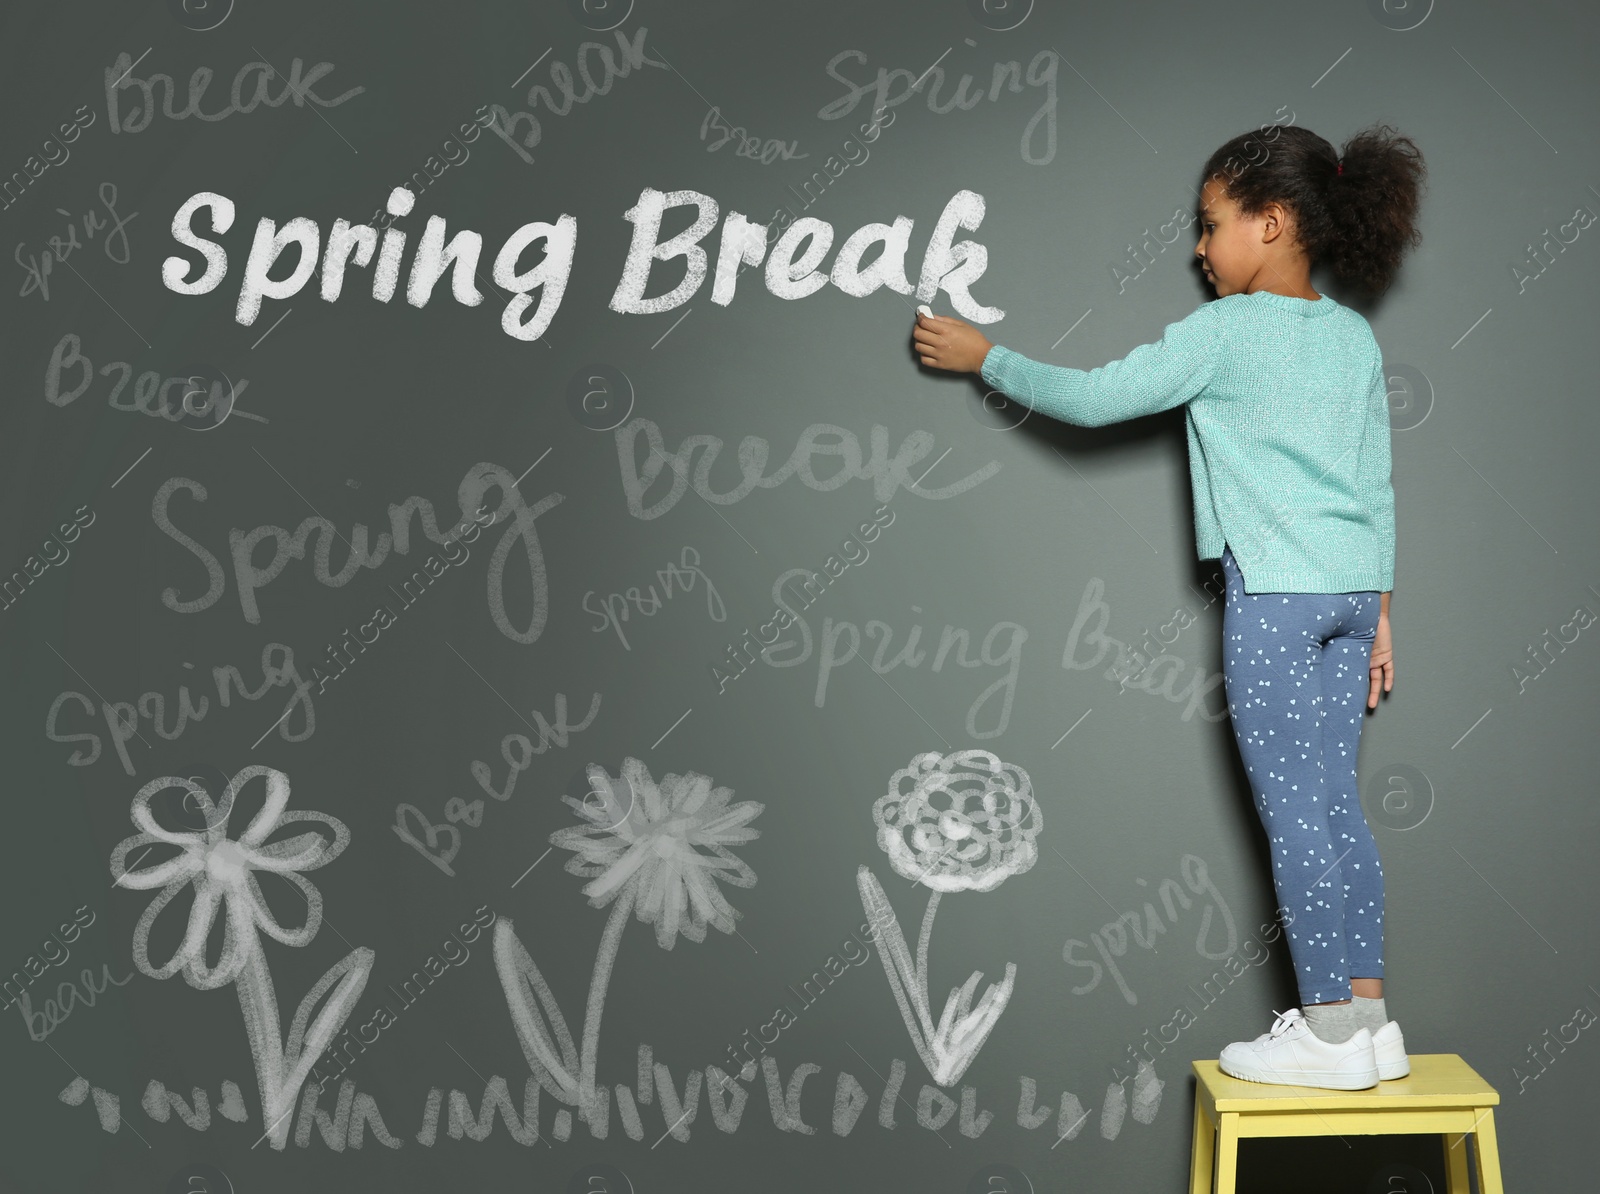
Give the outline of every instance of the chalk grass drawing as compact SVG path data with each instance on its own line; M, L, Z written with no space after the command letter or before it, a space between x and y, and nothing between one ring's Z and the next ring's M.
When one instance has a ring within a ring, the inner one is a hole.
M344 851L351 837L345 824L323 813L285 810L290 788L286 773L255 764L236 773L217 802L191 778L171 776L151 780L132 798L131 820L144 831L121 841L110 855L110 868L117 885L135 889L161 889L135 925L132 954L139 971L154 979L167 979L182 970L188 985L203 990L235 984L254 1060L267 1132L275 1149L284 1149L297 1096L311 1068L343 1025L367 982L376 955L370 947L357 947L313 984L293 1015L287 1040L282 1039L275 992L258 931L292 948L309 944L323 923L320 891L299 874L325 865ZM150 931L159 913L191 884L194 892L185 935L171 958L159 967L152 964L148 951ZM273 871L299 888L307 903L306 922L296 930L281 926L270 911L253 872ZM187 789L183 805L203 814L206 828L200 832L172 831L157 824L150 807L152 797L170 787ZM264 805L237 839L227 838L227 824L240 790L258 776L267 781ZM313 831L272 843L266 840L281 826L304 821L322 822L333 838ZM153 847L177 846L181 852L134 871L127 868L128 854L140 850L136 865ZM207 941L220 910L225 918L220 957L214 966L206 964Z
M891 777L888 792L872 806L878 841L897 873L931 889L914 961L883 887L866 865L858 869L858 885L869 922L883 925L879 954L913 1044L937 1085L947 1086L957 1082L973 1060L1010 999L1017 967L1007 962L1004 979L988 988L975 1007L971 1000L983 973L975 970L963 986L952 990L937 1026L932 1019L929 993L928 950L935 914L943 893L964 890L991 891L1008 877L1030 869L1038 857L1035 839L1043 824L1027 773L984 750L964 750L945 755L923 752Z
M748 827L765 806L752 800L731 804L732 788L715 786L706 775L667 773L658 786L640 760L628 756L617 779L595 763L588 767L591 790L582 802L563 797L587 823L554 831L549 842L574 853L564 869L591 880L581 889L595 908L612 904L591 975L580 1054L550 988L505 916L495 922L494 959L517 1035L530 1068L546 1091L578 1109L597 1137L604 1135L609 1106L604 1088L596 1098L596 1065L600 1025L609 979L629 913L654 926L659 947L672 949L679 933L693 941L703 942L708 924L730 934L740 913L722 896L717 883L750 888L756 881L756 873L727 847L759 837L760 830ZM693 1104L697 1081L685 1102Z

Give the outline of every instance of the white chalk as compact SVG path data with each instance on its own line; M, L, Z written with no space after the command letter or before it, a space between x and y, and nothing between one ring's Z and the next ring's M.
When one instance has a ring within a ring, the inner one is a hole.
M925 304L918 304L917 311L921 314L926 315L931 317L934 314L929 306Z

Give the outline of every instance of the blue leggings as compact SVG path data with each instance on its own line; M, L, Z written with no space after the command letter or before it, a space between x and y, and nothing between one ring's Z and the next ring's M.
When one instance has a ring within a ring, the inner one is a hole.
M1351 998L1351 976L1382 978L1383 877L1375 840L1361 810L1356 771L1357 752L1370 685L1369 661L1380 612L1379 592L1247 594L1232 551L1225 546L1221 559L1227 586L1223 625L1223 673L1231 720L1259 815L1271 845L1274 884L1287 935L1302 1005Z

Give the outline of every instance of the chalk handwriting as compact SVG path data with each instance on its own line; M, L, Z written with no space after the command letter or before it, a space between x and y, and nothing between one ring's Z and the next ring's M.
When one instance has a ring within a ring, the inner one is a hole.
M173 108L178 89L172 77L158 72L145 81L132 73L133 58L125 51L104 71L105 103L112 134L136 134L148 128L157 111L156 91L159 85L165 90L161 105L165 118L176 121L195 116L206 122L219 122L236 113L247 114L263 103L274 109L292 98L295 107L304 107L308 100L319 108L335 108L365 91L360 85L327 100L312 91L312 87L335 68L332 63L320 62L305 71L300 57L292 58L288 79L282 79L270 64L257 60L242 65L233 80L228 106L210 113L201 110L200 103L215 74L209 67L197 67L188 82L187 105L181 112ZM131 107L124 109L125 92L137 88L139 93ZM247 100L244 91L254 75L254 90ZM272 85L276 80L280 85L274 96Z
M763 279L767 292L789 301L807 297L830 283L851 297L865 298L884 286L904 296L913 293L913 284L904 271L914 219L900 214L891 224L876 222L864 225L845 240L830 271L817 270L836 238L832 223L807 216L790 224L768 249L768 229L731 210L722 223L710 302L724 307L733 301L742 266L764 264ZM663 192L647 186L624 216L634 228L621 276L607 306L624 314L660 314L680 306L694 296L709 275L710 255L699 243L717 226L721 206L711 195L688 189ZM976 230L984 218L987 203L980 193L961 188L948 200L929 237L915 293L919 302L928 303L943 289L956 312L975 323L989 324L1004 319L1004 309L978 304L968 288L982 277L988 261L986 246L970 240L952 242L958 229ZM679 283L664 295L645 297L653 265L683 256L687 266ZM690 226L666 240L659 240L667 208L692 205L698 214ZM870 265L861 265L869 248L883 246Z
M613 593L598 599L594 590L586 591L582 607L598 619L598 624L591 627L593 633L602 633L608 626L614 630L626 650L632 650L621 625L630 619L630 607L642 617L652 617L673 597L675 584L685 592L692 592L697 578L703 580L706 586L708 615L716 622L726 621L726 610L712 581L699 567L700 559L698 551L689 545L681 548L679 564L669 561L664 568L657 569L656 576L664 592L659 594L654 583L648 587L647 596L642 596L636 585L621 593Z
M731 210L722 224L711 302L725 307L733 300L741 266L766 263L762 275L769 294L796 301L829 284L858 299L885 287L927 303L945 290L955 311L984 325L1004 319L1004 309L979 304L969 291L987 267L987 248L977 241L953 241L958 229L976 230L986 215L984 196L964 188L951 195L930 234L915 288L904 271L914 221L909 217L864 225L844 241L829 272L816 270L834 243L833 225L807 216L788 227L768 249L766 228ZM380 235L375 227L338 218L329 227L326 242L315 218L300 215L283 222L260 216L240 280L234 318L242 327L254 324L265 300L283 301L300 294L320 268L319 296L327 303L340 299L349 267L372 268L371 298L391 303L398 288L408 233L391 225ZM687 189L665 192L646 186L623 216L634 226L629 248L608 307L621 314L661 314L688 302L708 277L710 254L699 244L718 223L720 205L711 195ZM570 281L578 230L576 218L563 212L555 222L531 221L510 232L496 251L491 270L495 286L512 293L499 320L504 333L522 341L538 340L551 325ZM212 236L225 236L234 226L237 204L220 192L196 191L177 208L169 225L173 239L205 262L171 255L162 260L161 281L169 291L199 297L214 291L229 273L229 251L220 241L199 235L194 220L204 208ZM428 220L411 261L405 301L415 308L425 308L446 273L451 274L450 295L460 306L479 307L485 297L476 284L485 237L471 228L456 230L446 242L447 218L435 213ZM684 277L665 295L645 297L654 263L686 258ZM667 208L695 206L697 218L683 231L659 241ZM393 188L385 207L396 218L411 214L416 196L404 185ZM526 249L543 241L544 257L524 271L516 269ZM294 264L286 276L273 278L273 270L293 246ZM861 265L868 249L883 246L870 266Z
M275 728L285 742L300 742L315 732L315 712L312 696L312 680L300 677L292 649L283 643L266 643L261 654L262 681L259 688L251 692L236 665L213 666L211 672L219 705L226 710L235 692L249 702L259 700L273 688L291 687L295 690ZM197 705L186 684L179 686L173 725L168 726L165 699L161 692L147 691L135 702L101 701L100 711L119 760L128 776L137 773L128 751L128 743L139 736L140 717L148 719L151 728L161 738L172 742L183 735L190 719L203 721L210 707L208 696L201 694ZM69 766L89 766L96 762L102 751L100 735L92 732L58 733L58 721L67 702L74 702L92 717L96 704L82 693L67 689L56 696L47 714L46 733L51 742L88 743L88 748L78 747L66 760ZM298 732L291 728L297 720L292 714L301 705Z
M26 263L22 256L24 245L19 241L14 252L14 259L24 272L24 280L18 296L24 296L37 292L45 302L50 298L48 280L55 262L66 262L74 251L85 246L78 238L78 226L73 223L71 213L58 207L58 212L68 217L65 234L46 238L47 247L42 258L30 252ZM99 189L100 203L110 215L109 230L101 244L106 256L116 264L126 265L132 256L126 228L140 213L132 212L125 217L116 212L117 188L112 182L101 182ZM109 224L98 211L91 209L81 216L83 236L89 242Z
M222 379L211 380L207 390L205 378L194 376L164 376L156 370L143 371L135 381L130 403L117 401L133 376L133 366L125 361L111 361L99 367L99 376L118 375L106 399L112 409L162 418L174 423L183 423L187 416L206 415L216 408L223 410L218 423L235 413L263 424L269 421L264 417L238 409L238 401L250 383L245 377L229 381L226 395ZM96 375L92 361L82 354L80 336L69 331L56 344L45 372L44 400L55 407L69 406L88 390ZM73 370L82 369L72 390L63 392L64 373L69 381ZM205 390L207 397L202 404L189 401L196 390Z
M111 976L109 964L103 964L98 987L91 968L85 966L80 973L83 986L81 994L75 982L65 981L59 984L55 998L45 998L40 1012L33 1011L29 994L25 992L17 996L16 1003L31 1038L36 1041L43 1041L63 1022L71 1015L77 1003L92 1007L109 985L124 986L133 980L131 972L121 981Z
M1186 852L1178 862L1184 885L1169 877L1163 879L1156 890L1166 914L1165 923L1151 900L1144 901L1144 921L1137 910L1125 912L1089 936L1128 1005L1139 1003L1114 959L1127 955L1130 939L1142 948L1156 952L1155 939L1177 925L1181 911L1188 912L1192 903L1189 893L1210 898L1200 911L1194 949L1204 958L1214 961L1231 956L1237 948L1238 933L1232 912L1210 878L1205 860ZM1075 995L1087 994L1098 986L1103 975L1101 962L1074 958L1075 949L1087 950L1090 944L1076 938L1065 941L1062 958L1071 966L1091 969L1094 975L1083 985L1070 988ZM1215 951L1207 947L1213 938L1214 918L1221 917L1222 937ZM1148 886L1141 877L1137 884Z
M1158 1054L1176 1042L1179 1034L1196 1023L1199 1014L1212 1007L1226 990L1252 966L1259 968L1271 957L1269 944L1279 939L1283 927L1293 923L1294 915L1281 907L1277 913L1283 922L1270 921L1261 925L1261 935L1247 937L1239 949L1221 960L1199 984L1198 988L1192 983L1185 984L1202 1006L1191 1012L1186 1002L1175 1007L1172 1015L1155 1028L1156 1040L1152 1040L1152 1028L1146 1027L1142 1035L1143 1046L1136 1039L1125 1047L1126 1057L1111 1067L1120 1082L1128 1077L1117 1067L1125 1065L1132 1067L1155 1059L1149 1050L1153 1044Z
M845 136L838 153L829 153L808 176L800 179L797 186L793 181L785 185L801 210L807 209L820 199L852 167L860 167L870 160L871 150L866 147L876 142L884 129L892 126L896 115L879 107L873 114L872 120L859 124L859 136ZM766 227L765 238L769 243L787 232L799 214L786 203L775 209ZM752 263L747 260L740 262L739 270Z
M781 574L774 586L774 594L778 599L773 618L761 624L757 633L763 643L776 644L777 635L796 621L788 609L783 591L794 580L804 578L798 590L804 596L804 607L808 608L850 568L865 563L872 554L864 545L875 542L883 530L894 523L897 516L891 512L886 522L882 517L888 507L879 504L873 521L859 524L858 535L846 536L837 555L827 556L821 573L805 569L791 569ZM719 665L710 665L711 678L718 684L719 695L755 661L751 630L747 626L741 638L724 649L725 664L738 670L725 673ZM809 651L809 627L803 629ZM770 639L765 632L770 628L774 632Z
M451 797L444 805L445 824L434 824L414 805L403 803L396 806L395 823L390 827L400 840L413 848L447 875L453 877L456 871L449 865L461 848L460 823L474 829L482 824L485 805L481 798L468 802L459 797ZM595 693L585 720L577 725L568 725L565 693L556 693L555 698L555 724L551 726L537 710L531 710L539 740L537 747L521 732L508 733L501 742L501 753L509 768L503 788L495 788L488 763L474 759L468 769L485 794L500 802L508 801L513 793L519 774L528 767L535 756L544 753L552 742L565 749L570 732L585 730L597 715L601 694ZM420 840L412 831L413 823L419 826L427 841ZM439 842L447 836L450 841L449 849L440 849Z
M971 632L946 624L929 670L939 672L954 648L954 661L964 669L983 665L1003 667L1006 672L982 691L969 707L965 723L966 734L978 740L1002 736L1008 725L1019 676L1022 646L1029 633L1017 623L1001 620L986 633L976 658L969 658ZM861 646L861 632L854 623L827 617L822 626L818 659L818 677L813 699L815 707L823 707L832 671L856 658ZM870 618L864 627L867 638L881 637L869 666L880 676L903 664L916 669L926 660L929 651L917 648L922 626L913 625L904 645L887 663L884 658L895 632L887 622ZM811 653L810 631L804 619L797 614L793 616L805 643L799 654L781 662L769 658L767 650L792 646L791 639L781 638L762 651L762 658L771 666L794 666L805 661ZM992 729L978 728L979 712L996 696L999 704ZM1002 635L1006 645L997 653L992 649Z
M707 434L688 436L676 452L668 452L659 425L640 416L619 426L614 433L623 490L630 515L648 521L670 512L692 483L697 494L714 505L727 506L745 499L756 487L775 488L797 474L810 489L828 493L852 480L871 480L877 502L886 503L902 488L921 497L942 501L971 489L1001 470L1000 461L992 461L962 479L938 489L923 489L912 478L913 470L936 446L934 435L925 431L912 431L891 458L888 454L888 427L874 424L870 433L870 456L864 463L860 441L852 431L832 423L815 423L803 430L788 461L771 474L764 474L771 448L767 440L753 435L743 438L737 451L741 483L725 493L712 490L710 472L725 443L720 437ZM647 507L644 495L668 465L673 479L671 490ZM840 466L830 477L818 478L814 470L817 457L838 457ZM643 462L638 461L638 439L643 434L647 450ZM704 449L697 464L691 469L697 449Z
M585 41L576 50L577 72L584 86L581 95L573 86L572 70L561 60L552 60L549 68L551 84L562 95L559 102L545 86L536 83L529 86L524 102L531 111L511 112L499 104L490 105L494 118L488 125L525 163L532 164L535 159L525 151L541 143L543 131L539 118L534 114L541 105L555 117L567 117L575 103L587 103L597 95L608 95L615 80L629 77L634 70L649 66L665 71L670 69L666 62L648 57L644 44L649 28L641 26L630 35L613 29L619 60L604 43ZM598 62L598 72L590 63L587 56L591 51ZM602 75L602 81L596 82L595 73Z
M389 506L390 531L378 533L375 546L368 550L368 527L356 522L347 538L340 536L331 521L319 515L305 519L295 531L267 523L246 532L234 527L229 533L229 556L244 621L257 625L262 617L256 595L281 574L291 559L304 559L309 536L318 533L313 569L317 582L336 589L350 582L361 568L377 569L387 560L391 547L398 556L410 554L413 517L420 517L424 537L439 545L449 542L449 534L440 531L432 503L415 496ZM451 531L463 531L485 507L484 494L493 487L502 494L492 521L508 523L488 561L486 597L491 618L504 636L524 645L536 642L544 630L548 611L548 581L535 520L563 500L563 494L553 492L530 507L522 498L511 471L488 462L473 465L459 482L457 498L462 517ZM208 610L226 592L227 578L219 558L174 524L168 508L179 489L200 503L208 500L208 490L202 483L182 476L169 478L153 495L151 513L156 526L197 558L205 569L209 587L196 598L181 598L175 585L162 591L162 604L175 612L187 614ZM510 620L503 593L504 572L514 548L522 546L534 606L521 629ZM349 544L345 567L330 573L330 557L335 539ZM271 545L272 559L262 566L254 562L256 550L264 541Z
M981 740L998 736L1006 731L1019 677L1022 646L1029 633L1017 623L1004 621L995 624L985 635L976 659L970 657L972 634L968 630L946 624L929 670L939 673L949 657L962 667L1003 666L1007 672L981 692L969 708L965 724L968 735ZM791 569L778 576L772 592L779 612L760 629L773 628L773 638L757 632L763 645L756 651L747 631L743 642L726 647L726 664L738 670L725 673L717 666L710 668L721 692L759 658L770 667L791 667L806 663L815 650L808 622L789 603L796 592L802 594L805 608L813 603L827 581L807 569ZM827 617L822 625L814 706L823 708L832 671L856 658L862 647L862 631L855 623ZM904 664L915 669L927 661L928 651L917 647L924 627L914 624L902 648L886 660L895 631L886 621L871 619L864 625L867 639L880 638L869 665L880 676ZM1000 700L994 728L983 731L977 724L980 711L996 696ZM1000 634L1008 633L1008 643L998 654L993 649ZM792 651L787 658L774 657L777 651ZM799 641L785 633L793 626Z
M797 141L784 142L771 137L763 144L759 138L753 137L741 126L729 126L718 106L711 106L702 121L699 132L700 140L706 141L710 130L722 131L721 138L706 146L707 153L715 152L734 139L739 142L734 156L754 159L765 165L781 159L808 158L809 154L797 153Z
M1063 669L1082 670L1098 667L1113 646L1117 651L1117 659L1103 674L1109 679L1117 679L1121 688L1133 688L1163 697L1174 703L1187 703L1181 719L1188 722L1197 711L1208 722L1220 722L1229 716L1225 707L1213 715L1205 710L1205 698L1224 684L1224 677L1220 671L1206 679L1203 667L1196 666L1188 684L1180 691L1174 691L1174 684L1186 664L1182 657L1164 653L1148 661L1148 666L1130 667L1130 661L1145 662L1143 657L1125 643L1104 633L1111 609L1103 600L1104 581L1095 576L1087 584L1068 635L1062 658ZM1091 659L1079 659L1079 645L1099 648ZM1127 676L1136 669L1139 679L1131 684ZM1089 628L1090 619L1096 617L1097 621ZM1157 681L1164 667L1167 673Z
M255 323L264 299L283 300L297 295L316 272L321 255L320 296L327 303L342 296L347 268L372 266L372 298L390 303L398 287L407 233L391 226L384 230L380 249L377 229L338 218L330 226L325 254L320 229L311 217L294 217L280 226L265 215L258 222L242 276L234 318L243 327ZM509 234L496 253L491 274L495 286L514 293L502 311L501 329L511 337L529 342L542 336L557 312L570 275L577 234L576 218L564 212L555 223L531 220ZM446 242L446 217L430 215L412 260L405 301L418 309L427 306L439 281L450 271L452 299L464 306L479 307L484 297L476 285L483 235L470 229L459 230ZM199 191L190 196L175 212L170 227L172 238L204 259L206 266L191 280L194 262L174 255L164 259L160 273L166 289L185 295L205 295L216 289L228 272L228 252L220 242L200 236L193 227L196 214L206 208L213 234L225 234L232 228L237 210L233 200L217 192ZM385 205L391 216L410 215L416 198L406 186L396 186ZM526 249L541 240L546 245L543 258L523 271L516 269ZM288 277L272 278L271 272L292 245L297 259ZM523 321L536 289L541 295L532 316Z
M854 48L837 53L824 67L828 75L847 87L846 93L818 109L817 116L825 121L846 118L867 94L874 93L873 110L900 105L926 85L928 110L942 116L958 107L967 111L985 99L982 87L969 97L968 89L975 79L965 73L947 103L939 104L939 92L945 80L944 69L937 64L925 70L879 68L872 82L858 83L846 78L836 69L844 60L853 59L865 66L868 55ZM1053 160L1056 148L1057 68L1061 59L1053 50L1040 50L1028 64L1025 76L1019 61L995 62L987 99L996 103L1006 85L1013 94L1021 91L1024 77L1030 86L1043 87L1046 98L1027 123L1021 135L1022 160L1031 165L1047 165ZM1035 128L1044 121L1044 149L1041 156L1029 155ZM898 77L903 87L891 97L891 83Z

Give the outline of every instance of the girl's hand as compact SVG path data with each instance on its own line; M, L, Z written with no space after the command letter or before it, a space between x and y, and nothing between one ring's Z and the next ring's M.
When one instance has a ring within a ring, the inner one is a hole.
M993 343L972 325L952 316L930 316L919 313L913 333L916 349L922 364L953 372L977 373Z
M1376 708L1379 698L1380 685L1384 692L1392 690L1394 671L1390 626L1387 614L1380 614L1369 661L1371 680L1368 708Z

